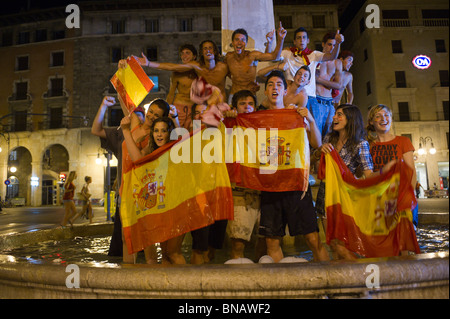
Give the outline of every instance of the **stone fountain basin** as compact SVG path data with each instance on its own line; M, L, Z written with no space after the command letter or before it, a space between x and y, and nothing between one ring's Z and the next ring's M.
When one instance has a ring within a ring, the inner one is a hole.
M79 288L67 288L66 281L72 272L66 269L67 265L55 264L33 264L14 262L10 255L0 255L0 298L190 298L356 298L449 298L449 252L445 251L404 257L376 258L360 259L356 261L336 261L281 264L205 265L198 266L192 265L172 266L150 265L121 265L116 268L96 267L79 264ZM11 234L0 237L0 251L42 241L68 239L78 236L111 235L113 227L111 223L76 226L72 229L51 229ZM379 288L371 287L370 279L374 274L374 267L379 270Z

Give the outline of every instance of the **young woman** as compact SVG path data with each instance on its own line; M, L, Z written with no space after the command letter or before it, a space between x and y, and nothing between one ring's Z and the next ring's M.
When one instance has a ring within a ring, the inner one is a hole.
M397 136L391 133L390 131L392 123L392 111L388 106L381 104L370 107L368 116L367 127L368 140L370 145L370 151L374 165L374 171L387 171L390 165L392 160L397 161L401 159L414 171L410 182L414 190L416 186L416 174L413 154L415 150L409 138L402 136ZM418 217L417 204L413 214L413 223L417 228L418 222ZM390 156L385 156L386 148L389 152Z
M137 146L132 138L130 130L130 120L128 117L124 117L121 122L121 126L128 151L132 161L136 161L141 158L157 149L170 141L170 134L174 127L172 120L167 117L156 118L153 122L150 134L150 140L147 146L141 150ZM181 246L184 238L184 234L178 237L172 238L161 244L163 255L163 263L180 264L185 264L186 262L184 257L181 253Z
M333 130L324 137L322 146L313 153L313 159L317 160L320 159L320 152L324 153L328 153L335 149L343 160L354 176L361 174L366 178L373 174L373 164L368 141L364 139L366 137L362 115L358 107L350 104L342 104L336 109L331 128ZM324 204L325 196L325 184L322 180L319 187L316 203L316 209L319 216L323 222L324 228L326 231L326 217ZM335 239L331 244L332 249L341 257L348 259L356 259L356 256L345 248L344 244Z
M77 218L81 216L87 211L89 211L87 215L89 219L89 222L91 225L93 216L92 209L92 207L90 199L91 195L90 191L89 184L92 183L92 178L89 176L85 176L85 184L84 184L80 194L81 194L82 202L82 208L80 212L72 218L71 223L72 224Z
M71 218L77 214L76 208L75 205L73 198L74 198L75 190L76 187L73 182L77 177L77 175L76 171L70 171L69 175L64 185L63 203L64 205L65 211L65 215L62 223L61 224L62 228L66 226L69 221L72 227L72 223Z

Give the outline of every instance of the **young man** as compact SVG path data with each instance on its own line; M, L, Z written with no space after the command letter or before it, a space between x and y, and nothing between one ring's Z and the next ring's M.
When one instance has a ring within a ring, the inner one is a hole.
M184 72L173 72L169 92L165 100L170 104L176 106L179 122L181 127L188 128L190 124L191 108L194 103L190 99L190 91L193 80L197 78L195 71L191 70ZM191 44L184 44L179 49L179 55L182 62L184 64L197 60L197 49Z
M231 259L243 258L244 254L245 244L250 241L255 225L259 219L260 215L260 196L259 191L245 188L237 187L234 184L233 189L234 213L234 220L228 222L228 233L231 240ZM256 97L250 90L242 90L234 93L232 100L232 110L226 113L230 116L224 120L224 124L230 123L232 126L233 118L240 114L251 113L255 111L256 107ZM265 253L260 253L262 245L258 237L256 248L257 261Z
M261 192L261 218L259 230L259 234L266 237L267 253L275 262L279 262L283 257L283 253L281 247L281 242L282 238L285 234L285 229L286 223L289 227L289 232L292 236L303 234L308 245L312 251L314 256L314 260L329 260L328 253L321 243L318 232L317 220L312 200L311 190L309 189L305 192L294 191L282 192ZM286 81L281 71L274 71L267 77L265 94L268 100L268 109L281 109L285 108L283 99L286 94ZM307 133L309 142L313 148L318 148L321 144L321 136L316 126L315 121L308 109L304 107L297 108L299 114L307 119Z
M192 61L185 64L163 63L152 62L148 60L146 56L142 53L142 57L138 57L134 56L141 65L164 70L180 72L185 72L190 70L194 70L198 77L202 77L210 84L219 88L225 100L226 97L225 86L225 79L229 71L226 63L219 61L220 53L215 43L210 40L204 40L199 47L199 61Z
M233 32L232 37L232 46L234 51L226 54L224 61L228 66L231 77L232 83L230 94L231 95L241 90L248 90L255 94L259 90L259 86L256 82L256 69L258 61L269 61L279 59L287 31L282 27L281 22L277 33L277 45L274 51L270 53L263 53L257 50L251 51L245 50L248 40L248 35L245 29L238 29Z
M338 59L322 62L318 66L316 73L316 97L319 107L317 110L313 110L313 114L319 127L320 127L322 136L325 136L329 131L335 111L333 99L332 87L325 86L330 81L334 81L339 87L341 82L342 72L342 61ZM336 45L335 34L330 32L324 35L322 42L323 53L331 53Z
M301 66L298 70L294 78L294 80L288 87L286 95L284 97L284 105L288 108L294 108L307 107L308 97L305 86L309 84L311 77L311 72L308 66Z

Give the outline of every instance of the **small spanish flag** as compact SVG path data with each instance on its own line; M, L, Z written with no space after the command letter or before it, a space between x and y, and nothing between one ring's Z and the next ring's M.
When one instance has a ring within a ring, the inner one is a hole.
M359 180L354 177L337 152L333 150L330 154L322 155L319 172L319 179L325 178L325 204L327 219L326 239L328 244L334 239L342 241L349 250L367 258L398 256L401 251L412 251L416 253L420 252L412 221L412 209L417 204L410 181L413 173L412 168L408 167L403 161L399 161L391 170L373 178Z
M134 58L130 57L127 60L127 68L119 68L110 81L126 105L130 113L131 114L147 95L154 86L154 84L139 64Z

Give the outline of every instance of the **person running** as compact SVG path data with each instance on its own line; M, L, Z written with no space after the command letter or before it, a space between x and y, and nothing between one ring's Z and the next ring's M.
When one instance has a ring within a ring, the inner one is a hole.
M64 185L63 201L65 212L64 218L61 224L62 227L65 227L69 222L72 228L73 225L71 220L77 213L74 201L74 198L76 186L73 182L77 177L76 171L70 171L69 175Z

